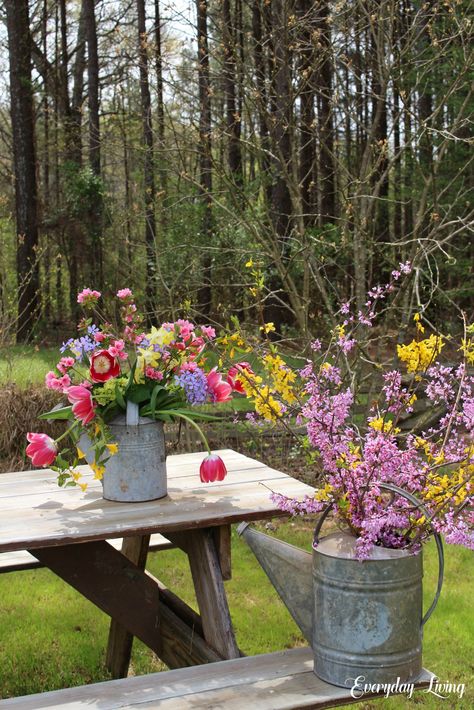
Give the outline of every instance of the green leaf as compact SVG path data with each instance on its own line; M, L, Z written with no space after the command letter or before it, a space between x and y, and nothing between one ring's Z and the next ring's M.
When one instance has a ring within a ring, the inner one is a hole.
M159 393L164 390L164 389L163 385L157 384L156 384L153 389L150 402L150 410L153 416L156 409L156 405L157 399Z
M118 383L116 383L115 388L115 395L117 403L121 408L121 409L126 410L126 403L123 395L119 387Z
M119 405L115 402L110 402L103 411L101 415L104 421L108 422L118 415L123 411Z
M127 384L125 388L125 394L127 394L130 388L133 384L134 382L134 378L137 365L137 361L136 359L131 368Z
M44 420L64 420L68 419L72 417L72 406L71 405L63 407L57 409L55 408L49 412L41 414L38 418Z
M134 403L139 404L146 401L150 398L150 389L148 385L142 384L132 386L127 393L127 399Z

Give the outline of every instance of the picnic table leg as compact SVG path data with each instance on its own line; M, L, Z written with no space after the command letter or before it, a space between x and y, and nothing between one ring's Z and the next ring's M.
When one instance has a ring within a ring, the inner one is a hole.
M236 642L223 582L223 575L216 542L216 531L212 528L166 535L187 552L201 618L204 638L211 647L226 659L237 658L241 655ZM227 577L229 574L229 557L226 562L221 564ZM230 538L224 531L222 540L227 539L230 543ZM221 547L221 554L225 548L224 543Z
M105 541L97 541L62 545L46 548L27 550L38 560L127 629L130 634L139 638L171 668L176 668L218 661L223 659L200 634L200 627L191 610L187 610L184 603L167 590L163 589L163 598L159 597L161 584Z
M111 619L106 656L106 667L111 673L113 678L123 678L127 676L131 656L133 641L133 635L114 619ZM124 556L136 565L141 571L145 568L150 539L150 535L140 536L128 537L123 539L121 551Z

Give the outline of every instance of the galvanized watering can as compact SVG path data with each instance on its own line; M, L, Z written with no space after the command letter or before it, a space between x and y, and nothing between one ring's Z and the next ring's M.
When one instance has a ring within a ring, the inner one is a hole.
M163 422L148 418L140 417L138 405L128 401L126 415L120 415L110 422L109 426L113 442L118 444L118 453L110 458L105 465L106 469L102 481L104 499L123 502L142 502L157 499L167 495L167 485L165 443ZM94 452L90 447L91 441L84 433L80 438L79 444L89 464L94 461Z
M319 541L319 532L330 508L326 508L319 520L315 532L315 539L318 543L312 554L252 529L245 522L237 530L249 545L314 652L314 673L328 683L344 687L352 687L355 678L364 677L363 683L396 683L415 682L422 670L422 628L436 607L442 586L444 563L442 542L438 534L434 533L439 559L438 585L435 599L424 616L422 610L422 553L411 554L407 551L375 547L370 558L361 562L355 556L356 538L344 533L331 534ZM415 497L392 484L378 484L383 488L406 498L428 515Z

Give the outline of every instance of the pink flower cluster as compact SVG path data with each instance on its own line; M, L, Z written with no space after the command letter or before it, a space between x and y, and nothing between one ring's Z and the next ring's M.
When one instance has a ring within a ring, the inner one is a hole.
M95 305L101 296L100 292L96 290L92 290L89 288L85 288L77 295L77 302L85 307L89 307Z
M381 403L376 416L369 416L365 429L354 422L352 410L354 399L351 390L343 385L342 372L336 367L316 368L309 363L301 374L307 380L306 389L309 397L301 412L306 422L309 443L319 452L329 492L325 503L334 505L336 515L349 523L351 528L359 532L358 553L361 558L368 555L373 544L391 547L404 547L418 543L431 531L421 528L423 534L408 536L417 529L417 520L421 514L413 511L412 506L398 495L389 505L376 483L390 482L418 496L436 520L436 529L446 534L448 541L463 540L462 544L474 549L474 531L465 518L467 511L474 503L474 448L467 446L465 430L474 426L474 378L465 378L457 384L459 394L456 403L452 403L456 383L452 371L437 364L427 370L425 386L427 396L437 403L444 393L448 410L436 426L418 436L398 437L395 425L401 413L411 410L411 394L402 384L402 375L397 371L385 372L382 392L385 403ZM454 488L452 494L442 497L444 481L431 478L439 468L439 463L473 471ZM293 502L286 502L280 506L288 512L310 512L306 503L301 509ZM465 494L458 499L461 489ZM450 436L445 437L448 426ZM395 414L395 422L389 414Z

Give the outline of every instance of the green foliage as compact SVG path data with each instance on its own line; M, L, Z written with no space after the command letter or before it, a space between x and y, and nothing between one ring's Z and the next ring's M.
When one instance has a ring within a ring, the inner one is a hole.
M94 173L89 167L84 167L80 168L76 163L70 161L65 163L63 167L64 179L64 195L69 214L77 219L86 221L90 217L91 211L96 210L97 205L101 204L104 198L104 184L102 178Z

